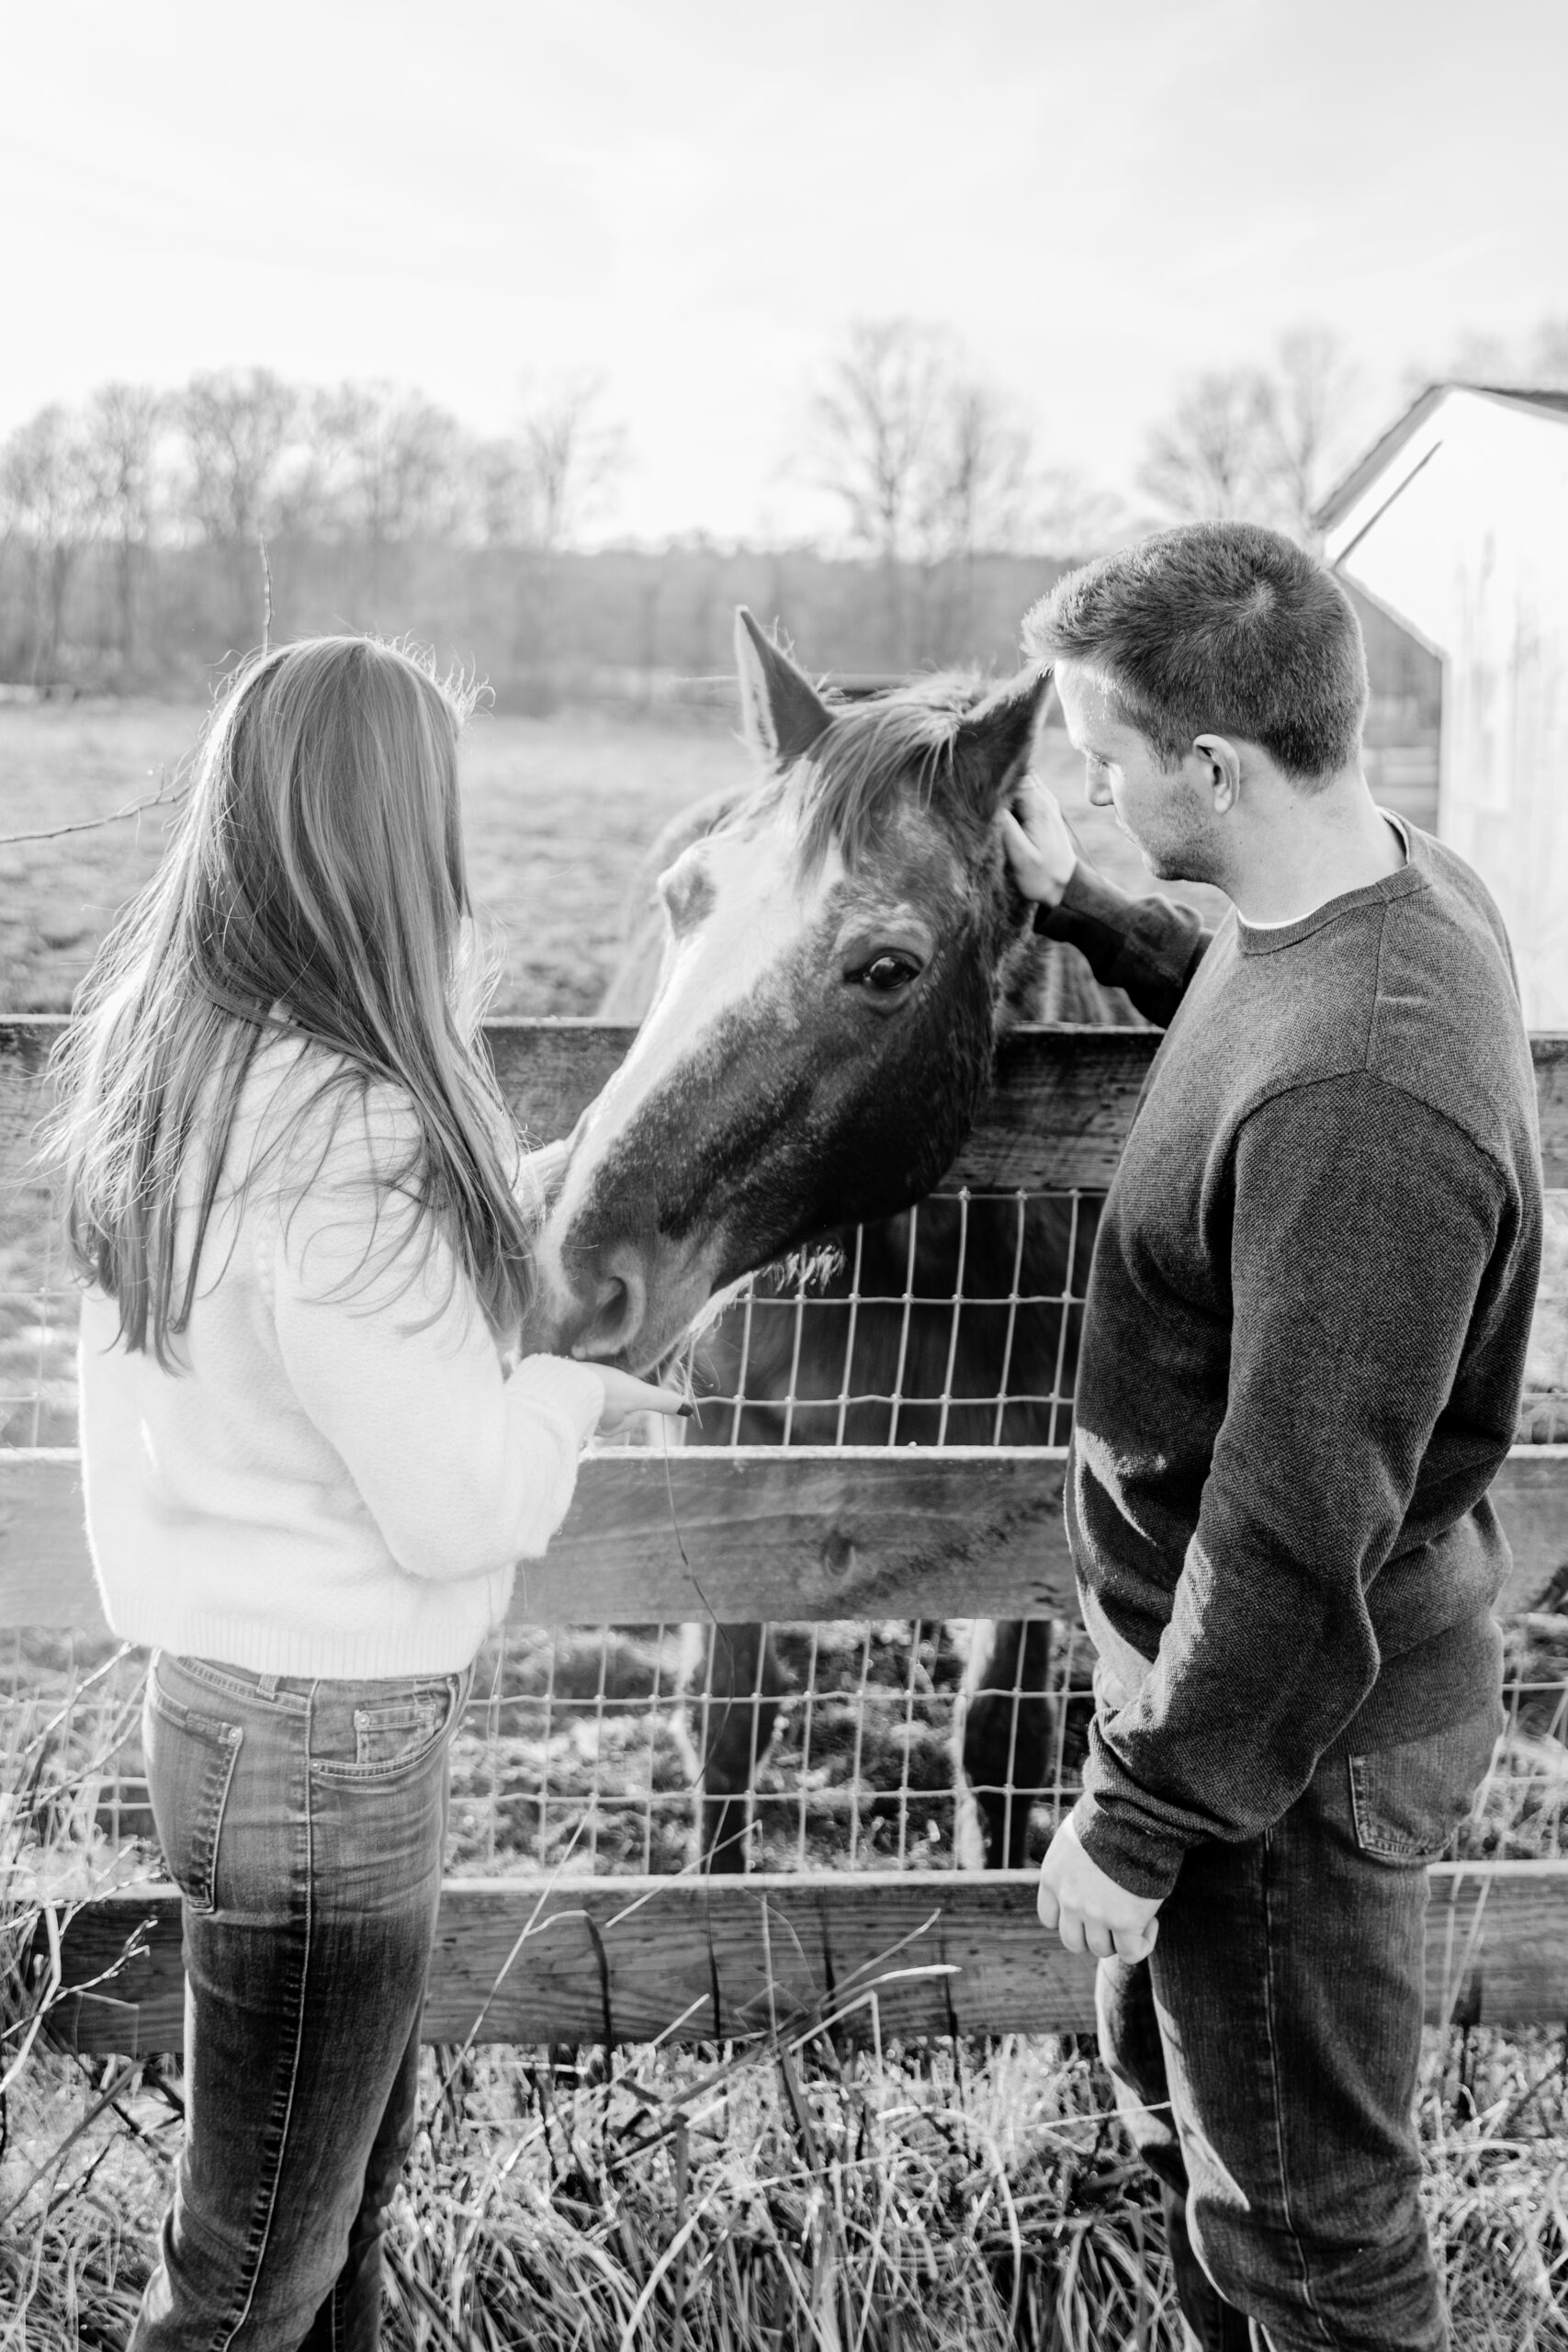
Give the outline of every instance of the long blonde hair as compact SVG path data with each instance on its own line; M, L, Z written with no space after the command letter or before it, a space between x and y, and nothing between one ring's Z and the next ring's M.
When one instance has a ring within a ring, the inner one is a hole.
M57 1058L52 1149L63 1170L68 1238L77 1270L118 1300L121 1340L170 1364L169 1338L185 1330L241 1091L264 1039L290 1035L325 1050L311 1102L390 1085L418 1126L411 1155L378 1178L443 1232L498 1335L515 1332L527 1301L531 1226L516 1193L518 1151L479 1037L478 993L465 987L465 917L469 913L455 755L473 695L406 650L371 639L344 636L299 640L254 660L229 683L198 748L188 804L168 858L107 938L81 990ZM187 1162L200 1172L192 1233L176 1232L176 1203Z

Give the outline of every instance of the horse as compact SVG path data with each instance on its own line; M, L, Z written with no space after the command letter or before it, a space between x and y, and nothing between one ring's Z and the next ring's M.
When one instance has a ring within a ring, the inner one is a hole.
M1029 766L1048 682L1030 673L988 692L971 675L931 678L853 704L822 693L742 610L736 638L745 733L762 772L677 818L655 843L624 962L603 1000L602 1017L642 1023L626 1060L574 1130L541 1239L531 1342L649 1367L661 1362L718 1293L792 1250L820 1243L811 1312L797 1333L793 1303L756 1296L745 1319L721 1318L698 1354L700 1383L736 1401L696 1430L696 1442L1043 1443L1065 1438L1093 1212L1055 1201L924 1199L952 1161L990 1086L998 1043L1022 1020L1135 1022L1124 998L1098 987L1076 951L1041 938L1006 870L997 821ZM1032 1797L1046 1787L1058 1726L1047 1689L1053 1631L1047 1623L980 1621L969 1625L957 1726L962 1858L1021 1866ZM695 1680L702 1860L712 1870L743 1870L749 1790L773 1736L784 1684L769 1628L717 1628Z
M686 1443L1055 1444L1068 1434L1077 1340L1070 1300L1082 1297L1098 1214L1093 1204L987 1197L925 1201L919 1210L829 1234L806 1284L759 1290L702 1337L693 1364L702 1410ZM953 1729L960 1861L1018 1868L1025 1860L1032 1800L1050 1786L1061 1727L1047 1691L1053 1661L1053 1628L1044 1622L970 1620L953 1629L964 1662ZM718 1872L744 1868L750 1786L773 1739L787 1683L771 1628L751 1623L688 1630L681 1683L695 1723L678 1728L700 1795L697 1835L704 1867ZM657 880L694 842L725 820L740 797L734 789L675 818L655 841L629 899L625 954L598 1010L604 1020L635 1024L647 1014L663 953L664 923ZM1117 1009L1088 977L1082 959L1066 951L1044 957L1032 1018L1104 1020Z

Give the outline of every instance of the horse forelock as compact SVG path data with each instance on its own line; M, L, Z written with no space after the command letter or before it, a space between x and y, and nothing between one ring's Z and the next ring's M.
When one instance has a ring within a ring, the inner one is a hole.
M779 792L790 795L797 811L797 856L803 872L812 871L836 847L851 873L867 865L893 822L906 811L932 815L950 833L962 831L963 818L953 755L960 722L986 691L978 677L968 673L945 673L863 703L833 705L833 722L779 783Z

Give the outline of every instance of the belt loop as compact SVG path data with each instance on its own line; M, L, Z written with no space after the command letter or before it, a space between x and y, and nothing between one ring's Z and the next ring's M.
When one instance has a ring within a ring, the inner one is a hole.
M280 1679L276 1674L264 1674L258 1678L258 1689L261 1695L269 1702L274 1700L277 1693Z

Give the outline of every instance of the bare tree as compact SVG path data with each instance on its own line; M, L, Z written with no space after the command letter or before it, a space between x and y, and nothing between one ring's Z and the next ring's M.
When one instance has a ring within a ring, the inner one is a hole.
M1309 548L1319 546L1315 513L1349 458L1348 429L1354 412L1357 379L1339 339L1325 327L1302 327L1288 334L1279 342L1273 368L1261 376L1259 391L1262 436L1260 501L1269 510L1265 516Z
M950 379L951 346L941 332L906 319L856 322L812 405L812 469L818 483L842 503L852 541L865 548L888 569L913 556L917 531L929 507L932 447L944 391Z
M226 628L243 640L251 634L257 613L257 546L310 516L317 488L317 474L295 438L303 403L299 390L268 370L258 368L245 371L197 375L186 385L176 404L185 459L181 503L186 521L220 552L230 592Z
M604 381L592 371L579 370L550 378L524 379L517 428L507 435L466 440L462 455L465 534L488 548L510 551L502 590L511 606L513 651L538 687L551 693L550 676L563 639L563 589L559 561L608 511L626 457L625 428L606 410Z
M0 453L0 514L6 537L21 548L28 608L28 664L33 679L53 679L61 661L68 592L92 528L93 489L79 418L60 403L50 404L10 435Z
M280 527L284 518L284 463L299 416L300 392L269 370L258 368L244 371L197 375L180 395L179 413L188 471L185 502L191 520L211 541L253 544L262 532Z
M460 427L450 413L420 395L382 383L344 383L333 391L316 394L311 404L311 447L324 475L319 493L322 522L379 548L414 537L443 535L454 527L459 502Z
M1306 546L1316 545L1314 513L1349 452L1347 436L1354 417L1355 377L1338 340L1323 327L1303 326L1281 337L1270 365L1210 372L1196 378L1181 394L1169 423L1152 433L1138 478L1141 488L1173 521L1241 519L1264 523L1290 533Z
M85 461L90 480L95 528L110 549L118 649L122 674L133 666L140 644L139 613L147 554L154 526L158 442L168 407L164 396L151 387L115 381L100 386L89 399L85 419Z
M384 588L389 550L415 540L445 538L457 530L464 502L464 436L455 417L421 395L384 383L344 383L333 390L314 394L310 406L311 483L309 503L316 526L363 551L370 595L378 598Z
M1015 549L1032 537L1037 496L1031 434L1004 393L979 379L956 375L939 386L926 460L917 482L919 500L914 540L919 563L915 577L920 605L920 643L902 650L940 661L965 655L972 646L976 598L976 561L984 553Z
M601 514L626 460L625 428L604 413L604 380L592 371L579 371L525 388L520 440L523 479L531 508L530 540L542 553L555 554L578 542L585 527Z
M939 389L928 461L920 486L919 538L928 561L1016 548L1029 537L1037 498L1032 435L1005 397L993 386L974 379L956 379Z
M919 591L925 652L944 656L964 645L972 617L975 559L983 552L1018 548L1033 535L1040 490L1030 429L1003 391L970 372L953 338L940 329L904 318L854 323L812 405L809 461L814 479L840 503L852 544L864 548L880 567L886 612L887 659L902 667L914 652L909 589Z
M1240 518L1259 519L1259 510L1268 501L1268 395L1264 379L1255 368L1203 373L1179 396L1170 422L1152 432L1138 479L1140 487L1174 520L1181 522Z
M536 521L534 489L525 450L514 437L504 436L469 438L463 447L460 464L465 492L465 526L469 535L485 547L517 549L533 544Z
M463 437L457 465L463 485L462 523L468 534L484 545L526 549L547 557L579 544L585 530L604 513L626 462L626 428L605 413L603 379L590 371L580 371L543 382L525 379L516 431L498 437Z

